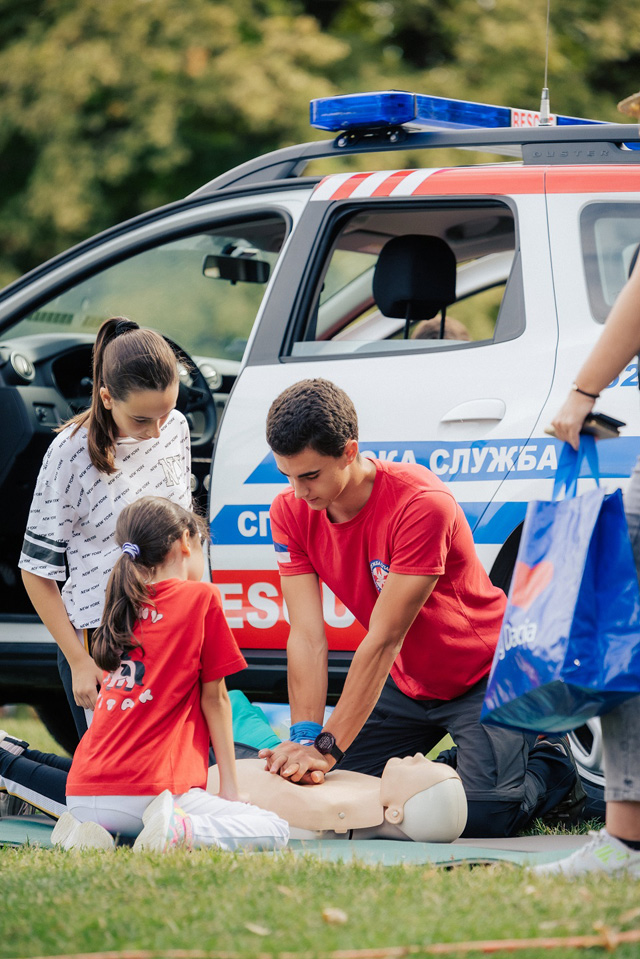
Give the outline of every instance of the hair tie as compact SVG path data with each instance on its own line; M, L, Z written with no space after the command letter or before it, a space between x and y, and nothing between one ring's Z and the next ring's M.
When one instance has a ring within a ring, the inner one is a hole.
M125 333L135 330L139 329L138 324L133 321L129 320L120 320L116 325L114 330L113 339Z
M125 542L121 548L123 553L128 554L134 561L140 554L140 548L135 544L129 542Z

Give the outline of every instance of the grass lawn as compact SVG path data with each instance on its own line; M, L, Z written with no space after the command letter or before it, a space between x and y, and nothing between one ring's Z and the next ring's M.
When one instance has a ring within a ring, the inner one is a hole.
M168 855L135 855L124 846L113 853L28 849L0 849L0 957L24 957L126 950L202 950L233 953L244 959L255 959L257 954L305 953L315 955L335 950L382 949L477 940L592 934L602 926L618 930L640 927L639 882L591 878L578 883L530 877L525 871L508 865L442 870L420 867L373 867L355 864L335 864L295 858L292 853L231 855L205 850ZM614 955L620 959L638 959L638 943L619 946ZM564 959L585 955L584 950L562 949ZM542 951L536 947L519 954L537 959ZM330 910L338 910L342 922L332 924ZM605 955L605 950L595 949L588 955Z
M115 853L23 849L0 848L0 957L25 957L130 950L199 950L230 953L246 959L292 953L309 957L341 950L422 948L413 955L429 955L429 945L482 940L590 935L603 928L621 931L640 928L640 881L588 877L576 883L554 878L534 878L523 869L509 864L445 870L428 867L322 863L285 852L278 854L225 854L215 850L178 851L171 855L134 855L129 848L119 847ZM0 717L0 725L28 739L38 748L50 748L35 720L28 736L22 717ZM608 950L570 948L549 952L537 947L516 953L524 959L561 955L565 958L605 955ZM638 959L640 943L618 945L616 959Z

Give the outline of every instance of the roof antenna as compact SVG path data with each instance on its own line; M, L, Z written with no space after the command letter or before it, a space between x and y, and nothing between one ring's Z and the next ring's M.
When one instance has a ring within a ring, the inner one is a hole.
M545 57L544 84L541 97L539 126L545 126L552 125L550 113L550 109L548 83L548 67L549 45L550 15L550 4L551 0L547 0L546 38L545 49Z

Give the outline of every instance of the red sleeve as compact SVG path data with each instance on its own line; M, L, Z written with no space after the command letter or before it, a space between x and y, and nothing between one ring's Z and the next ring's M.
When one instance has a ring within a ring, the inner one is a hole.
M209 606L205 615L204 628L204 635L201 653L201 679L202 683L214 681L246 668L247 664L226 621L219 598L219 592L212 586Z
M285 495L279 494L272 503L270 514L271 533L277 562L280 575L285 576L298 575L315 572L307 554L304 544L304 532L299 526L287 505Z
M394 531L390 571L406 575L431 575L440 576L445 572L446 558L449 551L457 520L458 506L453 495L446 491L425 491L416 495L407 505Z

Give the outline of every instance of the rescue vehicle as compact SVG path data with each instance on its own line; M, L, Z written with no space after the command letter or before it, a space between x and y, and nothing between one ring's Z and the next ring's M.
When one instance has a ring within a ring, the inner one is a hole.
M253 700L286 702L286 621L269 527L269 505L284 482L265 443L266 409L283 388L304 377L326 376L348 391L360 415L361 449L380 458L425 464L450 485L470 521L479 555L494 581L508 589L527 501L550 496L559 443L545 432L625 281L640 235L640 134L635 124L605 124L563 116L549 118L527 111L390 91L313 101L311 123L336 137L282 149L239 166L206 184L187 198L116 226L45 263L0 292L0 479L3 508L0 560L0 702L33 702L62 742L67 734L55 663L55 646L36 619L21 586L16 564L36 475L53 427L89 403L90 351L96 329L108 315L125 314L164 333L185 352L180 403L191 424L195 494L211 513L211 574L222 593L226 614L250 666L236 681ZM601 473L606 486L624 486L640 447L637 363L633 363L605 390L598 409L627 423L620 438L599 444ZM324 609L330 648L330 698L335 701L362 631L349 611L325 588ZM401 311L388 307L400 267L382 252L394 238L403 238L403 262L420 261L420 281ZM602 784L599 728L596 722L573 733L573 747L585 782ZM466 339L437 337L422 339L420 322L445 310L444 337L457 320ZM344 171L346 159L365 154L373 172ZM389 169L398 150L422 164L410 169ZM497 158L477 163L477 153ZM343 172L329 172L338 159Z

